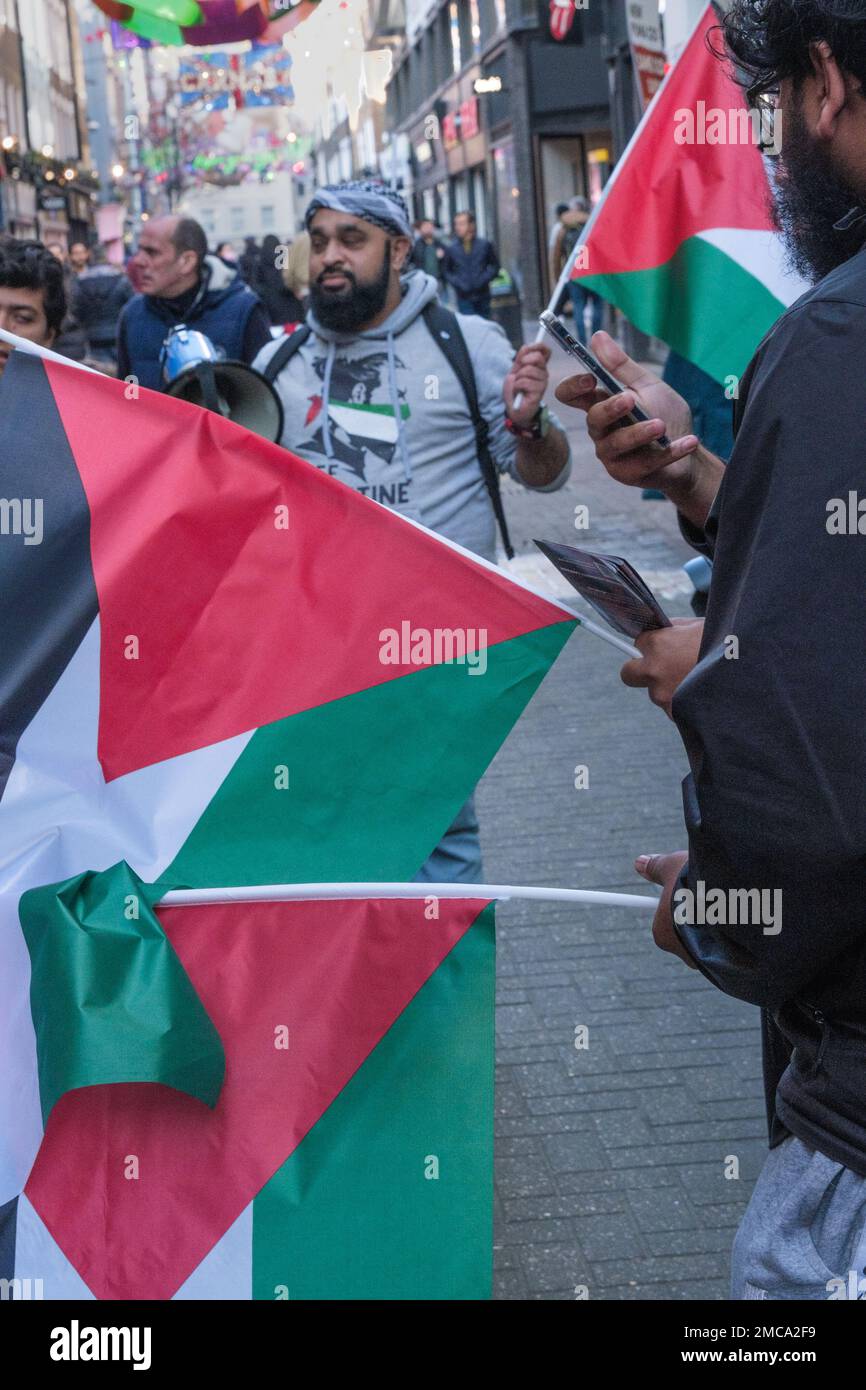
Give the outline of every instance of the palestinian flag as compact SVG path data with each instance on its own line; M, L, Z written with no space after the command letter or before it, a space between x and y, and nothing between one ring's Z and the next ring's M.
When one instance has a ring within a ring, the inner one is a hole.
M656 95L605 188L575 259L573 277L618 307L641 331L657 336L720 383L741 376L761 339L786 307L808 288L785 269L781 239L771 223L767 168L755 138L761 127L748 111L742 90L733 81L727 64L712 54L706 41L717 20L710 5Z
M479 1299L489 1297L491 1284L494 947L492 906L470 898L232 903L148 911L148 889L120 867L25 895L20 914L33 957L35 1004L43 1104L49 1110L45 1137L16 1212L14 1271L19 1297L127 1299ZM117 1075L117 1084L85 1084L82 1065L95 1077ZM114 963L112 988L98 990L109 956ZM135 922L125 921L124 903L140 904ZM100 997L100 1018L88 1014L95 993Z
M22 1192L42 1140L44 1116L64 1113L63 1076L39 1099L65 1045L37 1059L35 1019L81 1014L62 1004L82 970L33 974L18 916L23 893L125 862L158 899L163 888L334 881L407 881L417 875L575 625L571 612L514 583L494 568L360 495L278 447L186 403L15 351L0 381L0 650L0 1141L0 1254L11 1260ZM267 958L250 961L247 945L217 950L226 997L203 1011L217 1020L268 973ZM348 1026L366 988L361 970L323 1013L318 1048L329 1050L328 1017ZM335 944L320 963L315 993L327 1000L342 947ZM256 1176L271 1179L301 1138L299 1121L283 1155L257 1156ZM141 1074L83 1072L73 1085L143 1080L151 1075L143 1061ZM81 1005L85 1013L116 984L112 957ZM407 985L404 1004L380 1010L364 1037L394 1026L413 993ZM210 1072L191 1089L197 1105L213 1103L216 1079ZM373 952L379 969L399 971L405 944L394 937L394 960ZM331 1076L332 1088L364 1059L361 1046ZM316 1122L297 1153L317 1151L322 1132ZM437 962L426 956L412 977L416 991ZM303 1159L303 1179L286 1209L302 1204L310 1169ZM192 1207L186 1220L223 1236ZM192 967L182 998L202 988ZM233 1043L216 1024L230 1070ZM418 1084L429 1062L424 1049L416 1059Z

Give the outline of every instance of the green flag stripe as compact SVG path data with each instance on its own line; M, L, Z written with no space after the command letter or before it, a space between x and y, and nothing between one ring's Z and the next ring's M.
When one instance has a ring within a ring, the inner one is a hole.
M262 1300L410 1300L489 1299L492 1279L493 1053L495 962L493 905L487 907L418 993L305 1139L253 1202L253 1297Z
M363 403L339 400L330 396L328 404L359 413L374 414L392 418L397 418L393 405ZM401 418L405 420L410 418L410 407L406 404L401 402L400 409Z
M615 304L643 332L657 336L724 386L727 378L741 376L761 339L786 308L762 283L717 247L697 236L684 241L670 261L651 269L579 278L577 282Z
M208 886L340 880L406 880L414 876L453 819L575 626L567 620L487 648L487 671L473 676L469 667L455 664L428 667L257 730L164 875L166 881Z
M160 1082L215 1106L225 1077L225 1055L221 1040L152 908L161 891L143 881L122 861L104 872L85 872L63 882L27 891L20 899L19 914L31 961L31 1003L37 1047L40 1098L44 1124L57 1101L69 1090L119 1082Z

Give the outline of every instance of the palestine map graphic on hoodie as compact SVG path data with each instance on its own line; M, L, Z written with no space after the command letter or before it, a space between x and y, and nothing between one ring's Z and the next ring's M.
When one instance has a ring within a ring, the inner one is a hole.
M435 278L417 270L403 278L403 301L382 325L348 336L323 327L310 312L306 320L314 330L274 383L283 403L286 425L282 444L366 497L390 507L488 559L495 559L496 535L492 511L479 466L474 431L462 387L423 319L423 309L438 296ZM490 424L489 446L499 470L516 478L516 439L505 429L502 387L514 354L500 326L477 316L460 316L460 324L474 368L480 409ZM277 350L280 340L260 351L253 365L260 371ZM552 485L545 490L555 491L566 482L568 465Z

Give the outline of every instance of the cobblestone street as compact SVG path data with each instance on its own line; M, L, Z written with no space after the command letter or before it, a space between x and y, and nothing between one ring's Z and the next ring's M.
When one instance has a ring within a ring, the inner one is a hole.
M626 911L512 901L499 909L497 1047L496 1298L574 1298L581 1285L593 1300L726 1298L731 1239L766 1151L757 1011L714 990L704 978L654 947L648 918ZM687 763L675 728L641 691L628 690L617 678L622 659L612 647L578 629L481 785L479 796L487 880L646 892L631 865L636 854L685 848L679 790ZM551 592L557 577L531 545L535 536L612 552L630 560L654 588L671 614L689 615L688 584L679 567L689 556L670 506L614 484L593 457L580 416L558 408L570 430L575 466L567 488L554 496L533 496L509 485L506 502L521 575ZM574 530L574 507L589 506L590 529ZM589 788L574 790L575 765L589 768ZM589 1027L588 1048L574 1048L578 1024ZM739 1161L739 1179L724 1176L731 1155Z

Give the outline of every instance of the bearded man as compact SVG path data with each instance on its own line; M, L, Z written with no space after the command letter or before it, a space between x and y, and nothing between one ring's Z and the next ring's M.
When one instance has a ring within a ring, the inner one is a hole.
M528 489L553 492L565 483L571 464L566 436L541 402L548 385L548 347L524 345L515 356L500 326L479 317L451 313L438 303L438 280L411 265L412 227L401 195L374 181L357 181L318 189L307 209L305 223L310 239L310 305L304 326L261 351L252 365L272 381L283 402L285 425L281 443L354 489L489 559L495 558L497 522L507 550L507 530L497 481L503 472ZM425 880L479 882L482 874L477 819L470 800L420 872Z
M683 787L688 852L640 856L636 871L664 888L652 931L657 945L679 957L725 992L761 1007L771 1148L734 1246L733 1298L786 1300L866 1297L866 699L866 504L864 363L866 352L866 7L864 0L736 0L720 21L726 45L746 86L749 105L769 102L782 129L774 211L796 269L815 282L764 337L738 388L734 449L726 466L698 443L685 401L599 333L592 342L600 358L630 389L606 399L591 379L572 377L556 395L584 410L599 459L619 482L661 487L679 509L686 535L715 561L706 622L696 653L699 623L639 638L642 660L629 662L622 676L669 709L683 739L692 769ZM621 426L636 397L654 420ZM759 910L769 894L778 906L771 921ZM665 430L673 442L665 452L650 443ZM698 917L692 908L713 898L714 910Z

